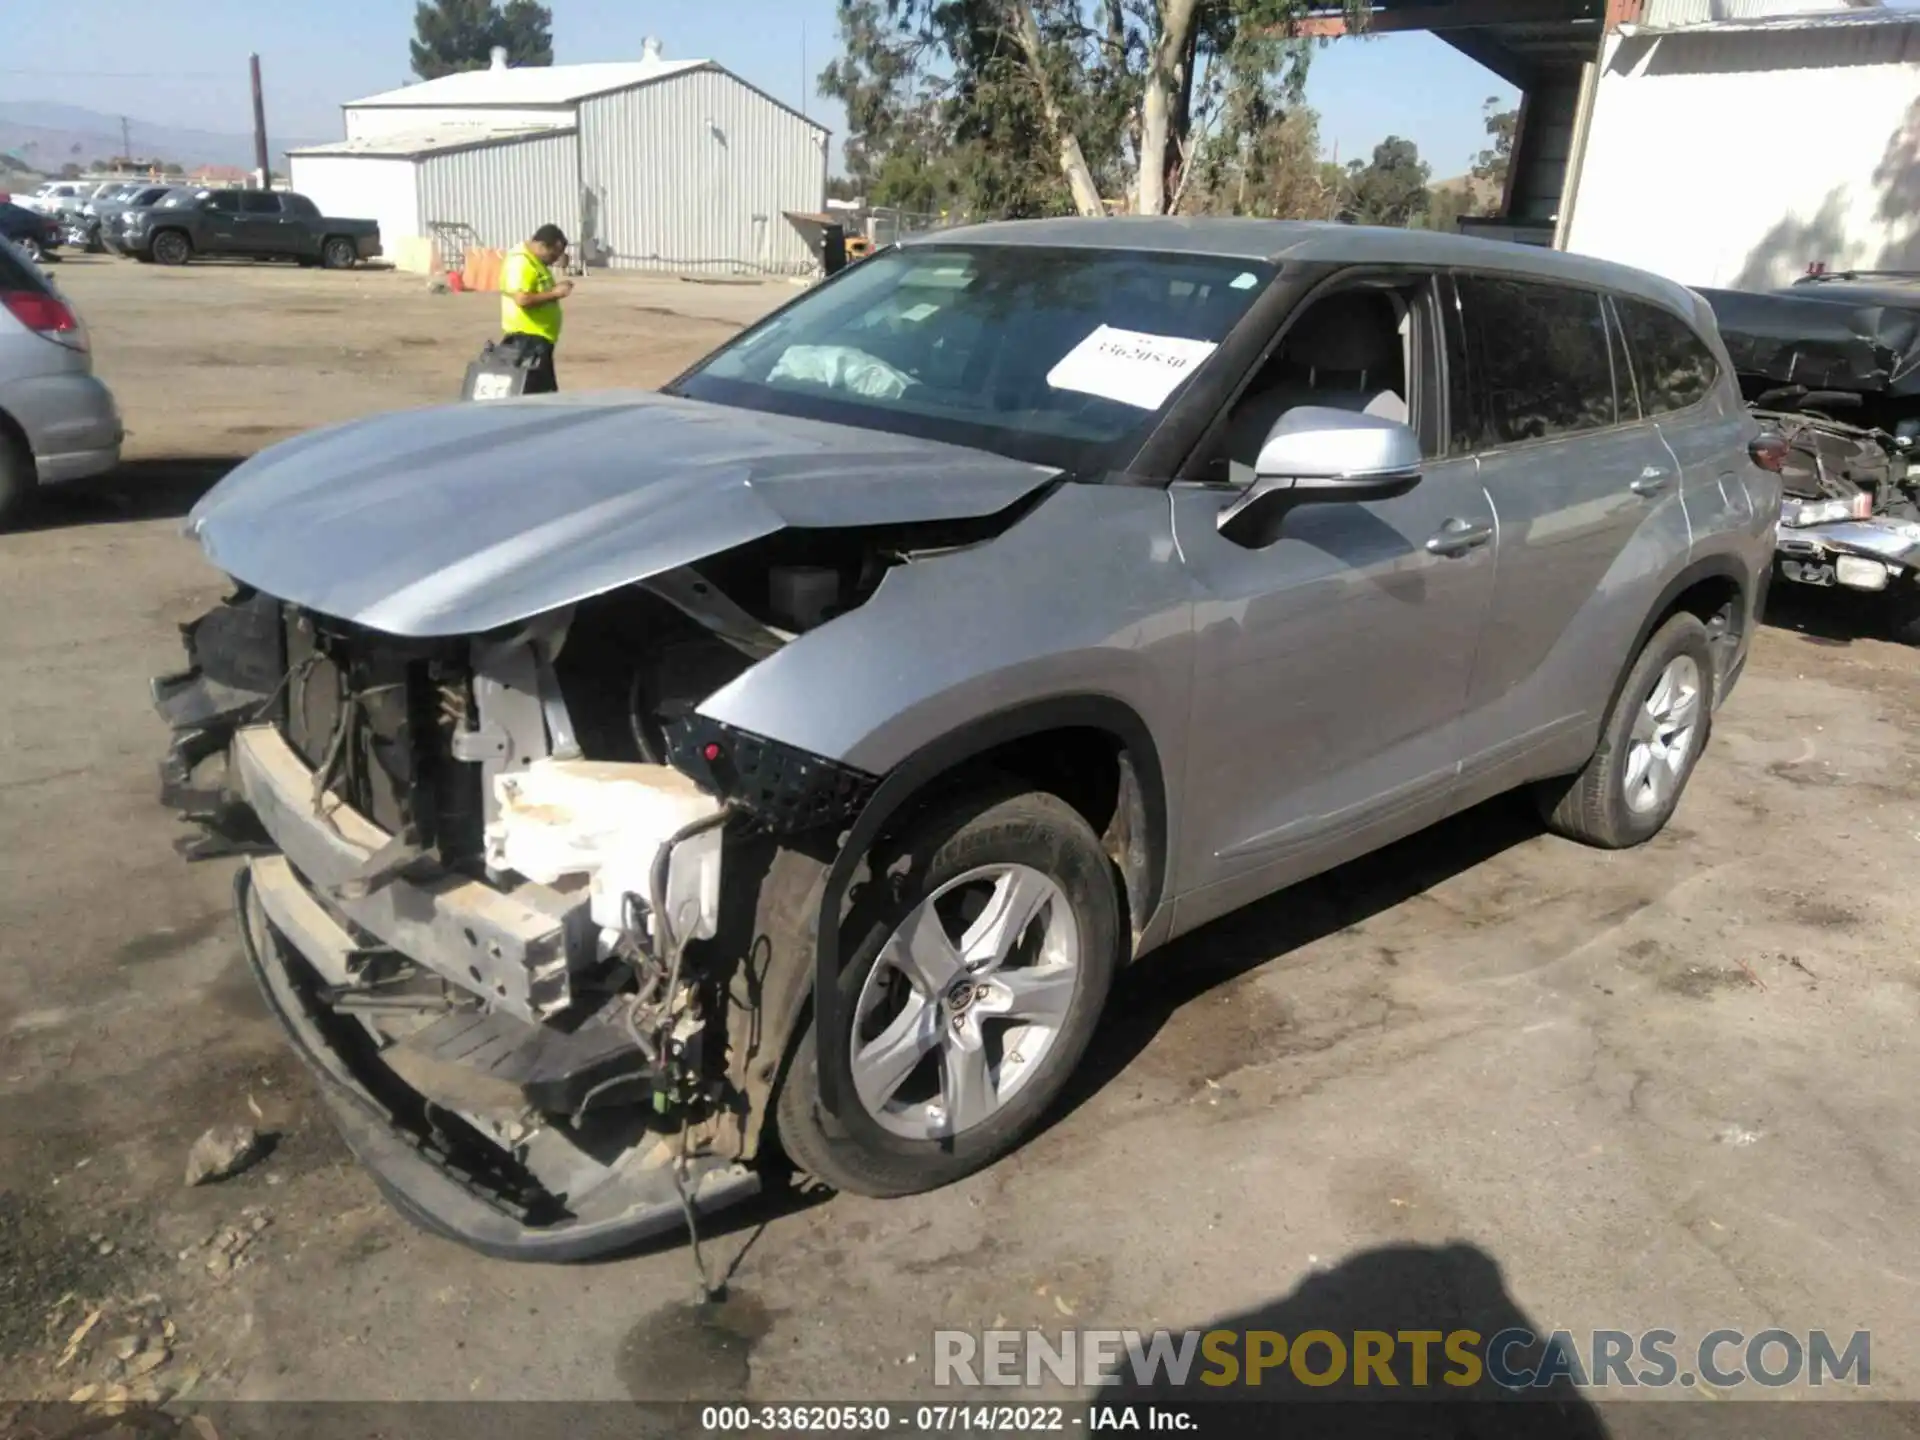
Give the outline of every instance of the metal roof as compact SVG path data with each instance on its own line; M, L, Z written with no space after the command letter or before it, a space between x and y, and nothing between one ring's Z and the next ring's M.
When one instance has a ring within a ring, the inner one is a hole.
M565 65L509 67L460 72L347 102L347 107L567 105L592 96L652 82L714 64L704 59L671 60L650 59L633 62L606 62Z
M1920 25L1920 10L1879 6L1736 18L1673 26L1621 25L1620 33L1627 36L1706 35L1773 32L1798 33L1813 31L1854 30Z
M1253 260L1449 267L1600 286L1647 299L1696 316L1706 306L1691 290L1648 272L1589 257L1539 247L1431 231L1233 217L1115 216L993 222L915 235L903 245L1022 245L1038 247L1124 249L1148 253L1200 254Z
M294 156L349 156L417 159L432 154L541 137L575 134L577 128L571 124L553 125L501 126L442 124L435 127L307 146L285 152Z

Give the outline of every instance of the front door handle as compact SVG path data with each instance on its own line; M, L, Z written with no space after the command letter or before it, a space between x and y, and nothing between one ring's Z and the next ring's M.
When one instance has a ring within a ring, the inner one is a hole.
M1486 544L1494 538L1495 530L1493 524L1450 518L1443 527L1425 542L1425 549L1431 554L1449 558L1463 555Z
M1666 489L1673 479L1672 474L1668 469L1648 464L1630 485L1631 491L1637 495L1647 496L1656 494Z

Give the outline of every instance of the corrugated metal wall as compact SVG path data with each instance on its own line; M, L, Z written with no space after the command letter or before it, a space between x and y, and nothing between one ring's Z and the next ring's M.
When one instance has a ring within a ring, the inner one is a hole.
M1760 289L1788 283L1816 260L1839 268L1920 269L1920 15L1914 24L1738 33L1650 34L1608 38L1566 246L1569 250L1636 265L1688 285Z
M814 266L814 256L782 215L784 210L818 211L825 202L825 133L725 72L704 69L582 103L579 119L588 215L583 237L598 241L612 267L670 270L748 267L802 274Z
M390 258L397 256L401 239L421 233L421 218L418 209L414 162L405 158L341 155L296 155L290 156L290 188L310 198L324 215L342 218L369 218L378 221L384 255Z
M464 223L477 232L481 245L505 249L521 242L543 223L557 223L573 239L581 234L578 136L567 134L498 142L427 156L419 162L419 218L424 231L435 222Z

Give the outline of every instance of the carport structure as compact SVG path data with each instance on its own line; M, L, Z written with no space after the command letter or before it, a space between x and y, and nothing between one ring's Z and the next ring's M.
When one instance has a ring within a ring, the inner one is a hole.
M1583 144L1604 33L1638 20L1645 0L1381 0L1356 27L1334 6L1312 13L1297 24L1296 33L1317 37L1427 30L1517 88L1521 95L1513 152L1498 217L1462 221L1462 230L1551 246L1560 241L1572 197L1566 194L1571 159Z

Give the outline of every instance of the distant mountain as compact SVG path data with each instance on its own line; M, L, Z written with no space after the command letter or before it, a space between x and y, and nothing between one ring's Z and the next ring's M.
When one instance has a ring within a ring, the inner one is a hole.
M55 174L67 163L86 165L123 153L123 142L120 116L56 102L0 101L0 151L44 173ZM189 168L204 165L251 166L254 158L250 133L225 133L153 123L138 117L128 117L128 136L135 157L176 163ZM280 136L268 130L273 163L282 167L286 150L320 142L305 137Z

